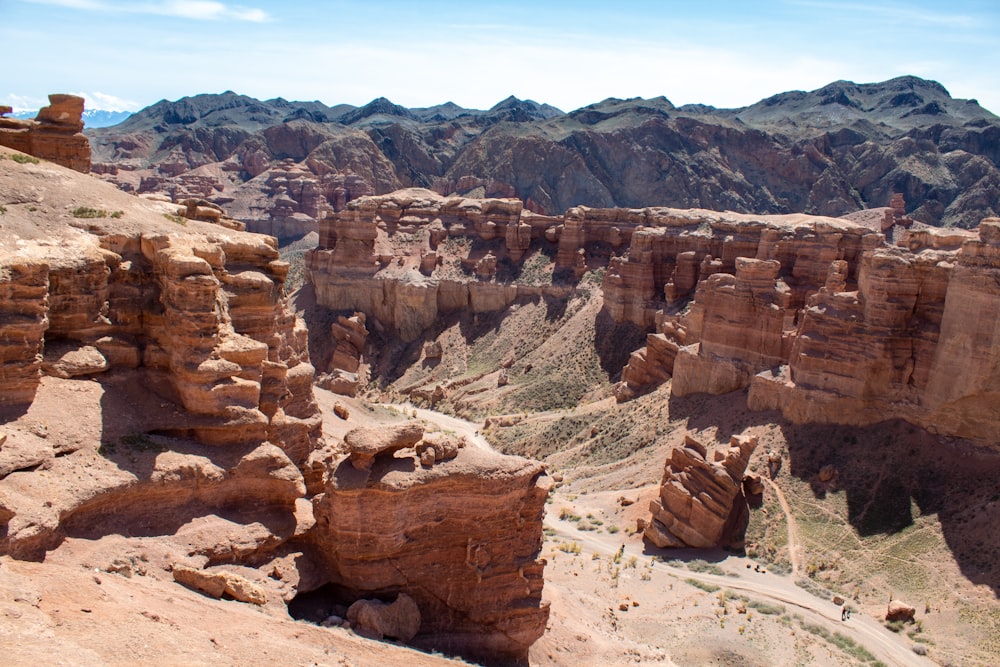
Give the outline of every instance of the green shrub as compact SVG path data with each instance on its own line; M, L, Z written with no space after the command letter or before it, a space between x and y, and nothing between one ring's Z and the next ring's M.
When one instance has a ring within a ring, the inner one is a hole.
M23 154L15 154L11 156L11 159L17 163L22 164L37 164L41 161L37 158L29 155Z
M710 593L714 593L720 590L720 587L716 585L691 578L688 578L683 581L706 592Z
M72 211L73 217L78 218L92 219L93 218L103 218L108 216L108 212L104 210L87 207L78 207Z

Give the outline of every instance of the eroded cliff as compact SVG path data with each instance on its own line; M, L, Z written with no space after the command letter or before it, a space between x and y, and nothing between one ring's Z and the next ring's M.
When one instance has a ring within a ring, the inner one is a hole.
M615 394L625 401L672 378L671 391L678 396L700 393L719 394L750 387L749 406L758 409L781 409L790 420L864 424L896 417L940 433L994 443L1000 424L988 408L996 392L994 316L1000 301L991 286L997 269L998 221L987 218L975 232L870 222L807 215L767 216L663 208L623 209L572 208L560 217L528 212L519 200L443 197L429 191L412 189L353 201L322 223L319 247L307 256L308 273L320 304L339 312L364 311L372 328L409 341L433 335L442 317L455 313L502 313L515 303L536 300L564 302L601 280L604 315L650 332L645 347L635 351Z
M288 620L287 603L331 584L352 592L345 604L392 593L413 601L420 618L412 641L423 647L500 660L521 660L545 627L547 607L541 603L541 522L548 479L538 462L463 449L451 438L411 425L410 458L372 459L380 482L342 484L341 465L348 447L337 430L324 436L304 324L290 308L283 288L289 265L279 259L275 239L177 215L175 205L141 199L51 163L13 159L15 152L0 148L0 457L0 555L175 583L205 595L260 606L268 615ZM340 411L336 419L385 427L375 416ZM454 524L443 513L442 496L454 499ZM365 326L361 317L345 330L345 342ZM352 525L380 534L360 541ZM395 475L382 475L380 466L393 468ZM350 347L360 354L364 338ZM387 540L401 548L383 550Z

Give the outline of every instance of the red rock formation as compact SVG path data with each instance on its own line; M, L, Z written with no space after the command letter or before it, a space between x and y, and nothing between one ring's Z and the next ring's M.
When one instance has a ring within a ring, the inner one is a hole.
M77 96L52 93L49 97L50 105L41 109L34 120L24 120L7 118L0 114L0 144L84 173L90 172L91 150L89 142L82 133L83 123L84 99Z
M549 607L541 602L543 561L537 559L542 545L541 520L551 481L539 463L467 447L457 450L457 456L428 468L421 466L415 455L378 456L370 471L358 471L346 458L336 466L324 493L315 499L316 528L311 534L327 560L332 582L358 599L376 597L387 599L404 592L416 602L422 622L412 644L495 664L525 660L528 647L544 632Z
M335 345L329 364L328 372L318 379L319 385L340 395L351 396L356 395L359 385L367 381L368 370L363 357L368 332L365 324L366 320L364 313L356 313L350 317L340 316L331 326L331 335Z
M344 460L333 459L339 444L318 441L320 423L303 324L289 308L282 288L289 266L278 258L275 239L189 219L181 225L162 214L170 209L53 165L0 160L0 193L22 193L4 201L0 257L0 405L11 418L0 437L0 554L41 561L78 537L89 543L136 533L157 556L141 568L204 592L272 607L330 581L359 598L411 600L390 631L365 604L352 617L377 631L427 647L493 661L521 660L545 628L548 610L542 603L541 520L550 483L540 463L476 449L412 423L347 433ZM120 210L118 215L78 220L62 202L81 201ZM364 317L341 320L342 339L356 352L364 347ZM23 191L53 203L54 214L43 217L23 201ZM39 394L59 417L48 422L38 420ZM74 380L80 373L103 372L97 383ZM358 359L336 352L339 364Z
M823 288L809 300L797 332L787 367L776 373L765 372L754 378L747 402L754 409L780 409L793 421L867 424L898 417L933 431L995 443L998 425L995 411L997 354L994 325L1000 314L1000 295L995 284L1000 275L1000 220L986 219L980 226L978 240L967 233L946 230L914 232L903 237L908 249L883 247L866 252L862 258L857 292L835 292Z
M744 473L757 443L756 437L745 438L734 436L726 452L716 450L710 458L706 447L690 437L686 437L684 447L673 449L666 464L658 498L650 502L651 519L644 530L644 537L660 548L688 546L698 548L741 545L748 515L748 509L742 490Z
M587 269L607 268L602 282L605 310L615 322L629 322L653 331L646 347L634 354L615 393L620 401L650 390L671 377L673 393L722 393L754 385L749 398L752 407L782 409L792 420L867 423L894 416L950 434L994 441L999 423L982 408L992 393L990 338L980 322L962 325L959 302L991 314L995 304L987 286L994 269L995 221L984 221L978 242L959 231L907 230L898 246L886 246L884 236L851 221L815 216L757 216L696 210L572 208L562 217L532 215L516 201L445 198L424 190L405 190L387 196L363 198L323 222L319 247L306 260L320 303L334 310L359 309L408 341L416 339L443 314L466 309L477 313L503 310L519 298L567 295ZM971 358L980 360L967 387L940 369L958 357L963 326L979 331ZM530 257L548 257L554 285L530 286L520 282ZM434 252L433 265L422 260Z
M427 190L409 189L382 196L365 197L352 201L345 210L327 217L321 224L319 246L307 254L307 274L315 288L318 302L333 310L358 310L379 324L393 329L404 341L412 341L438 320L439 314L466 309L479 313L502 310L520 297L535 298L544 293L564 297L571 291L571 286L542 286L521 284L515 279L498 277L501 264L520 260L532 243L539 243L559 219L524 212L519 200L446 198ZM437 256L433 264L423 261L431 252Z

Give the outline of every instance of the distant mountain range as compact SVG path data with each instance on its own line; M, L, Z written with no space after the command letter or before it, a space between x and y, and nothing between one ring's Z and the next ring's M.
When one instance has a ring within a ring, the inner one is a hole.
M871 85L839 81L810 92L785 92L740 109L719 109L704 105L673 106L666 98L608 99L567 113L545 104L508 98L487 110L464 109L452 103L410 110L381 97L361 107L275 99L263 101L230 92L159 102L134 114L116 126L89 131L97 170L139 173L159 179L157 187L165 188L217 163L225 174L214 196L224 203L237 200L242 186L292 164L318 178L332 172L358 179L377 194L408 186L430 187L444 194L520 197L534 210L558 214L575 205L638 207L660 205L762 213L802 212L833 215L887 205L893 192L903 192L910 216L930 224L974 227L981 218L1000 214L1000 119L972 100L955 99L937 82L909 76Z
M133 112L123 111L95 110L85 110L83 114L83 119L86 128L99 128L117 125L131 116ZM31 119L35 118L37 114L37 110L33 111L22 111L9 114L11 118Z

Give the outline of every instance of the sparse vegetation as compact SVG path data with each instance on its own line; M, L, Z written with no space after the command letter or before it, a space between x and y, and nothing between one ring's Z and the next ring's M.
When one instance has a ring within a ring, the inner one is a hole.
M579 543L575 541L571 542L561 542L558 548L561 551L574 555L578 555L583 551Z
M877 665L882 664L865 648L857 643L852 639L839 632L831 632L825 627L800 621L802 628L808 632L822 638L845 653L865 663L873 663Z
M694 587L709 593L714 593L720 590L719 586L692 578L686 578L684 581Z
M580 515L575 514L567 508L563 507L560 511L559 519L561 520L575 522L580 522L582 518Z
M173 222L182 226L186 226L188 221L185 217L178 215L163 213L163 217Z
M120 210L109 212L103 209L97 209L90 207L78 207L71 212L74 217L87 219L111 217L115 219L120 218L124 215L124 212Z
M701 559L695 559L687 563L687 568L692 572L713 574L721 576L725 575L725 571L717 565L705 561Z
M40 162L39 158L30 155L18 153L16 153L11 156L11 159L15 162L21 164L37 164Z
M783 614L786 612L786 608L781 604L765 602L756 600L750 600L746 603L748 607L755 609L760 613L764 615L771 615L778 616Z

